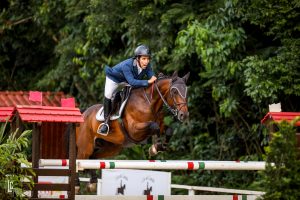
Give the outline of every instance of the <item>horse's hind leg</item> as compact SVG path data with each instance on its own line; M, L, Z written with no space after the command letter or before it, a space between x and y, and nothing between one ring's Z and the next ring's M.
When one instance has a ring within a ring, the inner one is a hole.
M97 188L98 178L96 172L96 170L94 169L86 169L85 172L86 170L88 174L89 173L91 177L90 182L87 184L86 189L89 192L96 192Z
M83 137L83 135L80 139L79 137L76 142L77 142L77 159L88 159L93 153L94 147L94 143L93 145L94 141L92 139L90 140L86 138Z
M87 129L82 128L80 131L80 134L76 134L76 140L77 154L76 158L79 159L87 159L92 155L93 151L93 140L88 137L90 135L85 134ZM76 180L75 185L76 183L75 189L75 193L78 194L80 193L80 184L79 177L79 173L80 172L76 173Z
M79 176L79 172L76 173L75 182L75 193L77 196L80 192L80 183Z

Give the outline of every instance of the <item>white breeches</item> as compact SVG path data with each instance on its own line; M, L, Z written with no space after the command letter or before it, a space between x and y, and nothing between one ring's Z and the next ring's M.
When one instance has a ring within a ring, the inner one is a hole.
M106 98L111 99L112 99L113 95L117 88L123 86L124 84L124 82L118 83L117 83L113 81L107 77L106 76L105 89L104 94Z

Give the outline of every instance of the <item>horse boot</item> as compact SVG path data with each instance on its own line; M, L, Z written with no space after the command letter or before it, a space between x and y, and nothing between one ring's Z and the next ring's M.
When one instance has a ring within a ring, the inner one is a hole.
M111 100L105 97L104 100L104 123L101 124L100 132L97 133L104 135L107 135L109 131L109 121L112 103L111 104Z

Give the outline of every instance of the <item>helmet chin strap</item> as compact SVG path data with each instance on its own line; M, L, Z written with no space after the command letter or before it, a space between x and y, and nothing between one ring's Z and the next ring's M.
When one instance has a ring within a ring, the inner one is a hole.
M141 66L141 65L139 57L135 58L137 59L137 63L140 68Z

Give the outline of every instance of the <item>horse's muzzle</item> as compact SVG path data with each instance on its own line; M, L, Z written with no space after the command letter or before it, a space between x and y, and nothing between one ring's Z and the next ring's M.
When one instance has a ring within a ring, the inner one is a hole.
M178 120L182 122L188 119L189 115L189 112L187 112L179 111L177 115Z

